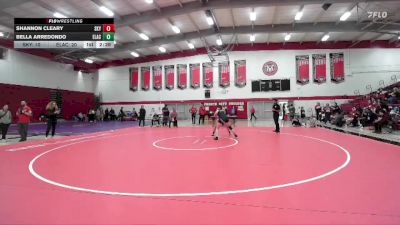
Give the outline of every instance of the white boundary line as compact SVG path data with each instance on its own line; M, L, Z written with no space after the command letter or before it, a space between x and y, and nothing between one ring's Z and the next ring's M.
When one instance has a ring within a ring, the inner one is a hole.
M177 137L172 137L161 139L154 141L152 145L157 148L165 150L169 150L180 151L178 150L187 151L192 151L211 150L215 150L232 147L238 144L238 142L236 139L225 137L220 137L222 138L229 139L234 141L232 144L223 146L216 147L200 148L177 148L165 147L158 145L158 143L163 141L173 139L182 138L197 137L195 136L175 136ZM212 138L210 135L210 137L206 136L206 138ZM198 143L199 140L197 139L196 143Z
M76 144L85 142L90 141L95 139L81 141L60 146L44 152L38 155L31 160L29 164L29 170L32 175L38 179L49 184L57 186L63 188L91 193L111 195L122 196L131 196L154 197L181 197L204 196L236 194L263 191L275 189L288 187L298 185L322 179L335 173L336 173L346 167L350 162L351 156L349 152L343 147L335 143L325 140L317 138L301 135L292 134L288 133L280 133L282 134L291 135L310 139L318 141L332 145L337 147L346 154L346 160L338 167L332 170L317 176L302 180L281 184L277 185L254 188L235 190L224 191L206 192L180 193L144 193L122 192L92 189L79 187L65 184L54 181L46 178L37 173L34 169L33 166L36 160L45 155L51 152ZM124 134L120 135L113 135L116 136L123 136Z
M97 135L91 136L87 136L74 138L63 141L59 141L46 143L33 145L26 146L14 148L4 150L7 151L11 152L18 151L32 149L34 148L47 146L52 145L67 143L77 141L86 139L95 138L107 135L109 133L102 133Z

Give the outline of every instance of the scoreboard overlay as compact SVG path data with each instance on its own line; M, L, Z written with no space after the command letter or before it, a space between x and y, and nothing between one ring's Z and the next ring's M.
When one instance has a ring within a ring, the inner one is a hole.
M115 33L114 18L14 18L14 48L94 48L114 48L114 37Z

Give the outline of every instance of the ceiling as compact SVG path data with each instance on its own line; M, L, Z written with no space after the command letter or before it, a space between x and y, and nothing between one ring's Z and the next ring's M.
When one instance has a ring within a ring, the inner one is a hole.
M101 62L129 58L134 58L130 53L134 50L141 57L150 55L165 54L159 51L159 46L165 47L167 53L180 51L189 50L188 43L192 43L196 49L216 44L217 39L221 38L224 44L280 43L285 42L285 35L290 34L290 39L286 42L320 42L322 37L328 33L330 42L351 41L355 44L361 41L368 40L372 42L379 40L398 41L398 35L400 31L400 1L368 1L334 0L327 1L307 0L203 0L153 0L152 4L144 0L0 0L0 31L5 32L7 37L12 37L14 17L53 17L54 12L58 12L68 17L109 17L98 9L102 5L114 12L116 31L116 45L114 49L80 50L51 50L55 53L73 58L89 58L97 62ZM388 18L375 20L368 18L368 11L388 12ZM352 13L346 21L340 21L340 17L347 11ZM209 25L206 20L208 14L213 20L215 25ZM302 18L296 22L295 17L299 11L303 12ZM145 41L138 35L141 33L146 34L150 39ZM327 2L332 4L326 11L321 7ZM253 11L256 15L256 20L250 21L250 15ZM180 29L180 34L173 31L172 24ZM254 35L254 41L250 40L250 35Z

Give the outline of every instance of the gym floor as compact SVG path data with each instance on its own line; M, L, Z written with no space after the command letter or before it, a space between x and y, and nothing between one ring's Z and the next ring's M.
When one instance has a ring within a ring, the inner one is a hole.
M62 136L51 139L31 141L0 146L0 200L0 224L56 224L61 221L65 224L271 224L400 224L400 199L398 193L400 189L399 162L400 153L398 146L322 128L284 127L280 134L275 134L270 127L250 126L243 120L236 128L239 139L230 138L227 131L222 130L219 142L212 140L210 126L191 126L187 123L178 128L140 128L127 121L131 126L118 129L107 129L76 135Z

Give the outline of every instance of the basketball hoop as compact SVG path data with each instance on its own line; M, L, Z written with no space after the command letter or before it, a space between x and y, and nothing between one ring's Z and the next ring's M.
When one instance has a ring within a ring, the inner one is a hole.
M224 62L229 62L229 57L228 52L232 50L234 46L233 41L236 37L236 35L234 35L228 43L228 44L220 46L210 45L208 45L206 41L203 40L205 46L207 50L207 53L211 62L213 67L218 67L219 63Z

